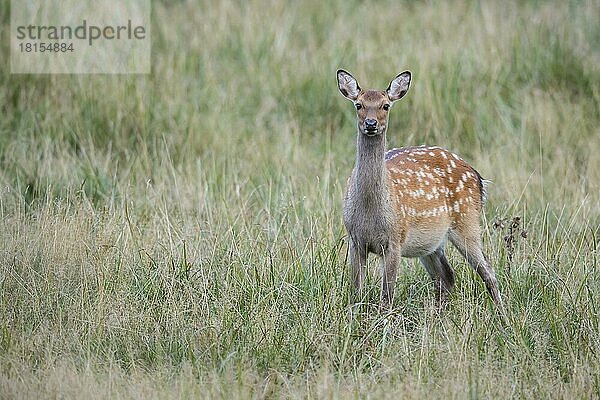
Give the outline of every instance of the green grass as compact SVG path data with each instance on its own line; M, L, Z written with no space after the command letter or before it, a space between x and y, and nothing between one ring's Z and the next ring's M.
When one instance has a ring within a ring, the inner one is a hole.
M0 3L0 113L0 398L508 398L600 398L600 195L600 8L597 2L414 2L347 1L251 2L153 2L152 75L10 76L8 50L9 2ZM485 212L485 250L497 273L509 321L498 318L482 283L455 251L448 254L458 276L447 312L437 315L432 287L423 268L413 260L402 260L393 312L378 313L379 279L375 262L371 264L366 305L352 314L352 290L340 209L343 189L354 162L355 126L352 106L338 94L334 70L347 67L364 87L383 87L404 68L414 72L411 93L392 110L388 145L440 144L464 156L492 183ZM492 229L495 219L521 216L528 238L517 237L510 264L504 229Z

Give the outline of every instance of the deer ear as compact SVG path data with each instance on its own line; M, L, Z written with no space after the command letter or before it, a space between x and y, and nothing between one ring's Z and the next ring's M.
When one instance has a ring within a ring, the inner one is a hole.
M387 89L387 93L390 100L394 102L402 98L408 91L410 86L411 78L411 71L404 71L395 77L390 83Z
M356 100L361 91L361 89L357 81L351 74L344 70L340 69L337 72L337 78L338 86L339 90L343 96L352 101Z

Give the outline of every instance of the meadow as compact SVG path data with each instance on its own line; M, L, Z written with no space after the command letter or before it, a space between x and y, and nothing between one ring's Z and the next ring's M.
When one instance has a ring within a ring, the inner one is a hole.
M0 399L52 398L522 398L600 398L600 5L597 1L399 2L345 0L289 2L269 1L153 1L151 75L10 75L8 35L10 16L8 0L0 2ZM507 322L498 316L481 281L453 249L448 257L457 274L457 284L445 313L437 313L431 281L417 260L402 260L392 312L379 313L379 266L370 263L365 303L353 314L351 278L341 214L342 193L355 159L356 134L354 109L337 91L335 69L351 70L363 87L384 88L397 73L409 68L414 76L409 94L391 109L388 146L441 145L465 157L490 183L484 219L484 248L495 269L507 311Z

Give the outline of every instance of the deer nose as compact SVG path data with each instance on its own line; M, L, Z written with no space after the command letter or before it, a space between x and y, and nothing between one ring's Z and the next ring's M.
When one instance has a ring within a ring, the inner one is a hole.
M378 122L374 119L367 118L369 119L365 119L365 125L367 129L372 129L376 128L377 123Z

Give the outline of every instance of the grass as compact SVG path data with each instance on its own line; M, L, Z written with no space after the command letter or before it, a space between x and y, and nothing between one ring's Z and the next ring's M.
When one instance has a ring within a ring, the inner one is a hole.
M246 2L153 2L152 75L104 76L10 75L8 54L9 4L1 2L0 126L0 398L500 398L600 398L600 276L598 248L600 233L600 7L594 1L481 3L342 1L272 2L253 0ZM354 315L351 311L351 286L340 210L343 187L355 160L354 110L337 92L334 72L339 66L352 71L364 87L383 87L402 69L414 71L412 91L392 112L389 145L440 144L464 156L492 183L484 216L486 252L496 270L509 317L508 324L498 318L481 282L454 251L448 256L457 273L457 287L443 316L436 313L430 281L417 261L404 259L399 275L393 313L377 313L378 277L375 262L369 270L367 303ZM527 238L516 236L512 251L506 245L507 228L493 229L493 221L520 216Z

